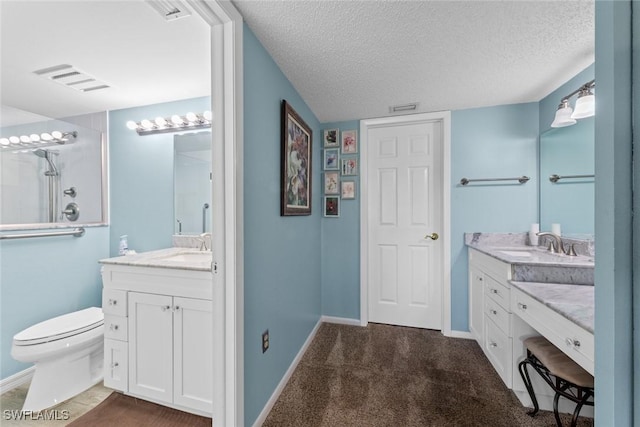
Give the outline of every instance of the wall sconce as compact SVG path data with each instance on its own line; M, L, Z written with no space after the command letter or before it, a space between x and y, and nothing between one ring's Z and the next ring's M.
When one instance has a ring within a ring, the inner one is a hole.
M595 114L595 97L592 90L595 88L595 80L591 81L586 83L579 88L568 95L562 98L557 110L554 120L551 125L552 128L558 128L572 125L577 123L576 119L580 119L590 117ZM578 94L574 111L569 105L569 101L572 96Z
M201 115L190 112L183 116L177 115L173 115L169 118L157 117L153 120L144 119L139 122L129 121L125 124L129 129L134 130L141 136L155 134L211 128L212 115L211 111L206 111Z
M64 145L72 138L76 139L77 135L77 131L66 132L54 131L50 133L46 132L40 134L34 133L27 135L4 137L0 138L0 148L4 149L7 148L32 147L44 147L56 144Z

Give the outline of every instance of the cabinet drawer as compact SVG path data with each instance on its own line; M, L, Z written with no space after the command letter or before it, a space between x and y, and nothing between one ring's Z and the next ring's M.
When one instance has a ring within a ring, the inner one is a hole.
M121 341L109 339L105 339L104 346L104 386L127 393L128 389L128 343Z
M107 314L105 314L104 319L104 334L105 338L118 340L123 341L127 341L128 337L127 318L122 316L118 316Z
M506 285L512 277L512 268L511 264L501 261L486 254L480 252L472 248L469 248L469 260L474 263L475 267L485 272Z
M127 292L123 290L107 289L103 289L102 300L102 309L105 314L110 314L118 316L127 316Z
M484 276L485 290L485 295L493 300L508 312L510 311L510 289L506 287L489 276Z
M492 320L500 330L509 336L510 334L510 313L490 298L485 298L485 306L484 313L487 318Z
M594 371L594 335L560 314L518 289L512 288L512 312L520 317L587 371L593 375Z
M485 323L485 333L484 350L485 354L505 384L508 388L512 388L512 368L511 364L512 358L512 341L504 332L500 330L492 320L488 319Z

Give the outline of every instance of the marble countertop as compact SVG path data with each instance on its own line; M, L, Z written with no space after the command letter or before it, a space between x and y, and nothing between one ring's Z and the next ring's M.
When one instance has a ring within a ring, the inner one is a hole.
M511 281L512 286L522 291L578 325L588 331L594 334L594 287L586 285L577 285L550 283L527 282Z
M192 248L178 247L170 248L126 255L99 260L100 264L148 267L164 268L199 271L211 271L212 251L199 251ZM175 257L180 255L184 255L181 260ZM190 255L195 255L192 259L188 259Z
M500 245L469 242L467 245L499 260L512 264L535 265L553 267L564 267L562 266L594 268L594 258L580 255L576 256L570 256L562 254L555 254L540 246L508 245L504 244Z

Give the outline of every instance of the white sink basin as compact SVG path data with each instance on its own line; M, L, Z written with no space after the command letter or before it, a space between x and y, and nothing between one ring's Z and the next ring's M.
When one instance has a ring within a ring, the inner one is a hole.
M524 250L521 251L517 250L503 250L498 252L508 256L517 257L530 257L532 256L531 252Z
M194 251L192 252L184 252L168 256L163 258L163 261L166 261L182 263L189 263L212 262L212 253L207 251Z

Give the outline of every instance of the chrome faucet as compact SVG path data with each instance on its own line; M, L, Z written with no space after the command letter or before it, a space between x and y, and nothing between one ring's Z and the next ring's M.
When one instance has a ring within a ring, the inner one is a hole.
M537 235L541 237L548 236L553 239L549 244L548 248L549 252L553 253L557 253L559 252L564 253L564 249L562 240L560 236L554 233L550 232L538 232Z

